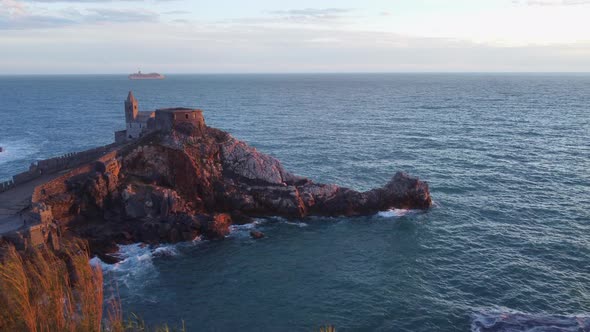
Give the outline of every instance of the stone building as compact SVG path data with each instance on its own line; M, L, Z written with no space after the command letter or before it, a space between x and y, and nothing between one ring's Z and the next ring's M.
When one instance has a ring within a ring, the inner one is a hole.
M154 129L166 132L170 132L173 130L179 130L184 133L193 135L197 134L201 134L205 126L202 110L186 108L168 108L166 109L159 109L155 111Z
M154 111L138 111L138 101L130 90L128 96L124 104L125 104L126 132L126 139L135 139L141 137L144 133L148 131L148 121L156 116Z
M154 111L139 111L139 106L137 100L130 91L125 102L125 111L126 129L124 130L115 132L115 142L120 143L139 138L149 132L159 130L157 131L170 132L173 130L178 130L184 133L193 135L201 133L205 126L203 115L201 110L188 108L172 108L158 109Z

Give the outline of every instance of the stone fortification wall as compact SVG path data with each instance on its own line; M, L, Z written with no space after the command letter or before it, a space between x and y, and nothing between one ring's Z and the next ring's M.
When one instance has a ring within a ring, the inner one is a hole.
M197 109L179 108L173 108L169 109L158 109L155 113L155 129L167 133L184 124L190 124L201 133L204 129L205 123L203 116L202 111Z
M32 193L31 202L31 209L22 215L24 226L14 231L0 235L0 243L7 242L14 244L20 250L24 250L29 247L33 246L48 245L54 248L59 247L59 239L61 235L60 227L56 220L68 221L72 219L72 209L74 201L72 196L68 192L68 180L79 175L95 171L98 164L102 163L106 167L105 171L115 172L118 175L118 168L117 151L112 151L101 155L99 158L91 160L97 162L90 162L75 168L68 172L54 179L36 187Z
M80 166L93 161L103 156L114 147L119 145L115 143L88 150L74 153L70 153L57 157L44 160L41 160L31 164L28 171L27 171L14 175L12 180L0 183L0 192L6 191L20 184L25 183L40 177L42 175L47 174L51 174Z
M54 179L36 187L33 192L31 201L34 203L42 202L43 198L67 192L67 187L66 180L78 175L84 174L93 171L95 167L95 163L88 163L88 164L80 166ZM116 158L118 151L113 151L107 154L104 154L100 157L91 161L101 162L105 163Z
M120 144L126 142L127 138L126 134L126 130L115 131L115 142Z
M0 192L2 192L6 191L15 187L14 181L12 180L7 180L9 181L0 182Z

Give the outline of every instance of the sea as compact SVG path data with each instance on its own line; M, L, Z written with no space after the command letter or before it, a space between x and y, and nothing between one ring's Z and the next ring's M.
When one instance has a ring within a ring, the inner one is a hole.
M129 81L125 75L73 76L0 76L0 147L0 180L6 180L37 160L112 143L115 131L125 128L123 102L132 89L142 110L179 106L202 108L207 125L225 130L263 152L280 159L288 170L319 182L332 183L362 191L383 185L398 171L405 171L428 182L435 205L428 211L392 210L355 218L258 219L249 225L235 226L224 241L206 241L198 238L188 243L154 246L132 245L121 247L122 262L112 266L93 259L104 268L106 296L120 296L125 315L137 314L150 324L184 325L188 331L317 331L328 324L341 331L583 331L575 326L590 316L590 74L405 74L168 75L165 80ZM248 236L252 228L264 232L266 238L255 241ZM532 317L503 324L513 316ZM558 322L575 322L565 328Z

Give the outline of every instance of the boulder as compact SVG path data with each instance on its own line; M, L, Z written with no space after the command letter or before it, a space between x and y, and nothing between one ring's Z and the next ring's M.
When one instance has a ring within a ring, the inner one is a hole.
M231 215L224 213L214 215L212 219L206 221L203 225L203 230L202 234L207 238L212 239L222 239L229 235L230 227L232 223Z
M250 232L250 236L254 239L260 239L265 237L265 234L259 231L256 231L254 230Z

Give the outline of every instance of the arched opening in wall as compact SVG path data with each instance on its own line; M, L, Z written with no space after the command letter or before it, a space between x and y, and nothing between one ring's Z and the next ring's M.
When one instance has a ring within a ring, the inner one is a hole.
M132 139L133 138L132 135L128 135L130 136L127 138Z
M185 114L185 118L188 119L189 119L189 114Z

